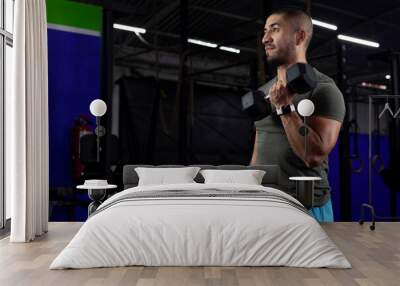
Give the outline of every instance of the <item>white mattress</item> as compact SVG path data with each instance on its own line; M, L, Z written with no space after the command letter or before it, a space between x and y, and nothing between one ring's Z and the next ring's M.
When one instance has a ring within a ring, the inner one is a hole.
M187 198L160 198L125 201L110 206L87 220L72 240L50 265L51 269L105 267L136 265L157 266L278 266L350 268L350 263L323 230L315 219L290 205L253 198ZM142 192L152 190L201 190L206 187L228 190L262 190L281 195L295 202L292 197L278 190L261 186L225 184L182 184L176 185L137 187L126 190L112 197L102 204L99 209L123 196L132 192Z

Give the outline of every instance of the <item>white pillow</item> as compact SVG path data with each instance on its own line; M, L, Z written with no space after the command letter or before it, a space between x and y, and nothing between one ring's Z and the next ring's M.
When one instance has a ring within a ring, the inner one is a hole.
M231 183L240 184L257 185L261 185L263 177L266 172L261 170L220 170L208 169L200 171L200 172L204 178L206 184L211 183Z
M167 168L154 168L136 167L135 170L139 177L138 187L139 186L155 185L176 184L195 183L194 179L201 168L197 167L189 167Z

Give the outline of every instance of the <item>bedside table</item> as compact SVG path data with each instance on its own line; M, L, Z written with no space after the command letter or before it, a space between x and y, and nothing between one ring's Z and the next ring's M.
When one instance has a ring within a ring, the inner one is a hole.
M99 186L83 185L79 185L75 188L80 189L87 189L89 198L93 201L88 205L88 216L90 216L100 205L103 201L106 196L106 193L107 189L112 189L117 188L117 185L107 184L109 185Z
M296 196L299 201L308 209L312 208L314 204L314 182L322 179L319 177L304 176L300 176L298 177L289 177L289 180L297 182L296 183Z

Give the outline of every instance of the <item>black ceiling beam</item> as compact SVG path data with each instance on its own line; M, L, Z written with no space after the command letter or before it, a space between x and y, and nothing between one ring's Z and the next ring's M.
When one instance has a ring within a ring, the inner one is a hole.
M170 14L175 10L179 8L179 1L176 1L172 2L154 15L145 23L145 27L148 28L150 28L154 26Z
M235 24L230 26L229 29L233 30L238 28L249 24L264 25L264 21L263 21L258 18L252 18L241 16L235 14L224 12L217 10L203 7L195 5L193 5L189 7L190 9L198 11L209 14L213 14L219 16L226 17L226 18L238 20L238 23Z
M251 61L253 59L248 59L243 61L235 62L236 63L221 66L206 70L196 72L188 74L188 76L193 77L203 74L207 73L211 73L217 71L223 70L235 67L244 65L248 65Z
M217 10L203 7L197 5L193 5L189 7L191 9L203 12L210 14L214 14L215 15L229 18L234 19L241 21L248 22L252 22L263 25L264 23L262 20L258 19L251 18L238 15Z
M139 51L131 54L132 53L129 53L117 58L115 58L116 62L117 60L119 61L128 60L137 56L151 52L155 49L151 48L146 48L144 49ZM115 49L115 44L114 47Z

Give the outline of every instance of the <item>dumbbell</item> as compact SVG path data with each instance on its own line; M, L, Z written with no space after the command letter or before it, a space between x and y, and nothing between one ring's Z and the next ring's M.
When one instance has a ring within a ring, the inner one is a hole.
M303 63L298 63L291 66L286 72L287 87L292 94L296 93L301 94L305 93L311 90L316 87L317 83L317 78L315 73L313 69L309 64Z
M241 98L242 104L242 109L246 111L250 118L254 121L258 121L269 115L272 111L271 104L267 103L265 97L265 93L260 90L252 90L247 93Z
M292 94L296 93L301 94L307 92L316 87L317 81L316 74L311 66L305 63L298 63L293 65L286 71L287 87ZM255 91L250 91L243 96L242 97L242 109L247 112L249 116L253 121L257 121L271 114L272 110L271 105L266 101L267 99L263 91L257 90Z

